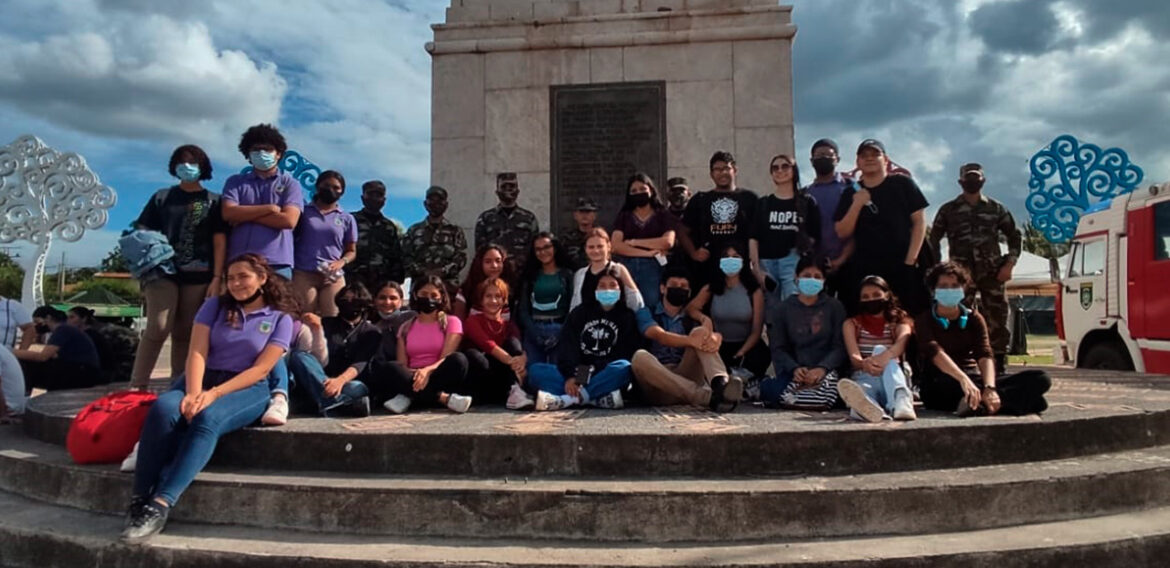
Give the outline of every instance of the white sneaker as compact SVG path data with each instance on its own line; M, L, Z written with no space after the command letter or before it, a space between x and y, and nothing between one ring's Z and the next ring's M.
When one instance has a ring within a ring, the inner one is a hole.
M385 409L394 414L404 414L409 408L412 401L410 398L400 394L387 401L383 405Z
M535 402L518 384L513 384L509 393L506 404L506 408L513 410L519 410L534 406Z
M278 395L272 397L266 411L262 417L261 424L268 426L280 426L286 424L289 412L288 401L286 396L282 395Z
M450 394L446 404L448 408L454 412L462 414L467 412L472 402L472 397L455 394Z
M131 452L122 462L120 467L120 471L125 472L134 472L136 468L137 455L139 446L140 445L136 442Z
M601 397L591 401L592 405L600 408L613 409L620 409L624 407L624 402L620 391L615 390Z
M913 400L911 395L907 389L897 389L894 399L892 412L894 420L916 420L917 416L913 406Z
M862 420L873 423L882 421L885 413L881 407L867 395L861 385L850 379L843 379L838 382L838 393L851 410L855 411Z
M540 411L544 411L559 410L565 408L566 405L564 400L560 397L544 391L539 391L535 401L535 410Z

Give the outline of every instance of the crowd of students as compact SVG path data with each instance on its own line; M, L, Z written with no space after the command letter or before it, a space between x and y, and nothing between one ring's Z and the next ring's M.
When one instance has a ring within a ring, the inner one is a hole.
M287 146L277 130L264 124L246 131L238 147L253 169L227 178L221 197L200 184L212 177L208 157L195 145L177 148L168 169L180 182L153 196L136 225L162 234L175 251L169 272L144 283L148 322L130 379L134 387L145 387L162 343L171 336L173 381L151 410L137 450L133 495L124 536L133 541L159 532L182 493L209 460L220 435L254 423L283 425L291 412L325 416L368 416L375 408L398 414L437 406L459 414L482 404L547 411L582 405L616 410L630 404L689 405L727 413L746 401L772 408L823 410L846 406L861 421L914 420L916 395L925 407L964 415L1043 412L1049 379L1041 370L999 376L983 316L964 302L971 285L970 272L958 262L924 262L925 199L911 178L892 169L881 142L867 140L858 147L858 180L837 174L837 145L818 140L811 154L818 181L801 188L796 160L780 154L769 165L775 192L763 198L735 184L736 162L728 152L716 152L709 167L715 188L692 196L684 208L667 208L650 177L638 173L628 180L626 200L610 232L596 225L584 233L582 261L574 263L558 236L537 231L519 256L498 243L484 243L475 253L467 276L456 288L442 273L414 276L409 291L393 280L370 287L346 281L345 267L361 254L354 219L337 204L346 187L340 172L323 172L307 205L297 180L276 167Z

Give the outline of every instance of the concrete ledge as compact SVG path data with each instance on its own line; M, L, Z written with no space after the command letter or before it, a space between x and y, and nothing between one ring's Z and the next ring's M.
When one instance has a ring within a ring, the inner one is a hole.
M790 24L733 28L725 28L647 32L629 34L549 36L538 38L517 37L511 38L459 40L428 42L425 47L430 54L435 55L571 48L575 49L694 43L780 39L795 37L796 27Z

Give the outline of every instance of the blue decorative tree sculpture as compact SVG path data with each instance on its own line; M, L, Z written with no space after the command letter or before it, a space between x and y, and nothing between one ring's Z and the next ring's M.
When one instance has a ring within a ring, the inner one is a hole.
M288 173L301 184L307 199L311 200L314 192L317 179L322 172L321 168L308 160L301 154L293 150L288 150L283 153L277 169ZM253 169L250 165L240 171L245 174Z
M1041 231L1050 242L1058 243L1067 241L1073 237L1082 214L1096 204L1133 191L1141 182L1144 176L1142 169L1133 164L1125 151L1115 147L1105 150L1094 144L1083 144L1071 135L1063 135L1058 137L1047 147L1034 155L1030 161L1029 193L1026 203L1033 227Z

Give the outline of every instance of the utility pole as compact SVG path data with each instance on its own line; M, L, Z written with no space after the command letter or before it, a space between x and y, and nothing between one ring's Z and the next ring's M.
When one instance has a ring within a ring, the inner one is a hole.
M58 300L63 302L64 298L65 272L65 253L66 252L62 251L61 260L59 267L59 296Z

